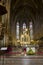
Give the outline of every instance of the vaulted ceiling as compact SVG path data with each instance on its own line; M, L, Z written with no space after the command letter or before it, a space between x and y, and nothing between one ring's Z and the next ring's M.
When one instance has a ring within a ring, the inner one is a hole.
M41 9L43 6L42 0L11 0L11 11L13 15L19 15L17 14L24 16L26 16L26 13L28 17L29 15L28 14L32 15L31 14L34 16L35 16L37 12L39 14Z
M12 22L12 19L14 21L15 19L20 21L22 20L23 21L25 19L27 20L28 19L28 20L33 20L34 21L34 34L36 35L37 34L38 37L38 34L42 34L43 32L39 33L41 29L42 29L43 27L41 28L42 25L41 23L43 23L43 0L11 0L11 14L10 15L11 17L10 18L11 18L11 22ZM37 29L37 32L36 32ZM11 24L13 24L11 23ZM39 30L38 29L39 29Z

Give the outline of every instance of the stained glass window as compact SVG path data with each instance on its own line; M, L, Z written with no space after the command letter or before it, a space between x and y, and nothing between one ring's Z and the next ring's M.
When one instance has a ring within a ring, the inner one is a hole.
M26 25L26 23L23 23L23 33L25 33Z
M29 25L30 31L30 35L32 41L33 38L33 24L34 23L30 22L30 27Z

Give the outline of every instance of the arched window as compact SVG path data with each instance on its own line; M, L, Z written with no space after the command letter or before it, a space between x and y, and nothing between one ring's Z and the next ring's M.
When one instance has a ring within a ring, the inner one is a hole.
M19 39L19 22L17 22L16 27L16 39Z
M26 25L27 24L23 23L23 30L25 28L26 30Z
M30 31L30 37L32 41L33 39L33 25L32 20L29 25Z
M26 25L27 24L23 23L23 33L25 33Z

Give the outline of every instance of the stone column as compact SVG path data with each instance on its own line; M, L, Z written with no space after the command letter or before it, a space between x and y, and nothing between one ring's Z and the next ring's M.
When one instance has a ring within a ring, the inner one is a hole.
M4 37L4 46L6 43L7 45L6 40L9 36L10 32L10 5L11 1L10 3L11 0L5 0L7 1L3 0L4 4L2 5L5 6L7 10L7 13L6 14L2 16L2 23L3 23L5 28ZM5 37L6 37L6 38L5 39Z

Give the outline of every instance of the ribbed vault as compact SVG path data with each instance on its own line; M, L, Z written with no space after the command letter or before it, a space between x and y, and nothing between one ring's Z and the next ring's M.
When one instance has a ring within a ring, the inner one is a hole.
M32 20L34 22L34 34L38 34L36 32L37 27L35 25L37 24L38 27L38 29L40 25L38 26L38 24L40 24L39 22L40 22L40 18L42 15L41 15L41 12L43 10L43 3L42 0L11 0L11 15L10 15L10 24L11 24L11 26L15 25L13 23L15 23L16 21L22 21L22 22L28 20L28 22ZM25 19L27 19L25 20ZM38 23L37 23L38 22ZM11 28L12 28L12 27ZM35 29L36 28L36 29Z

